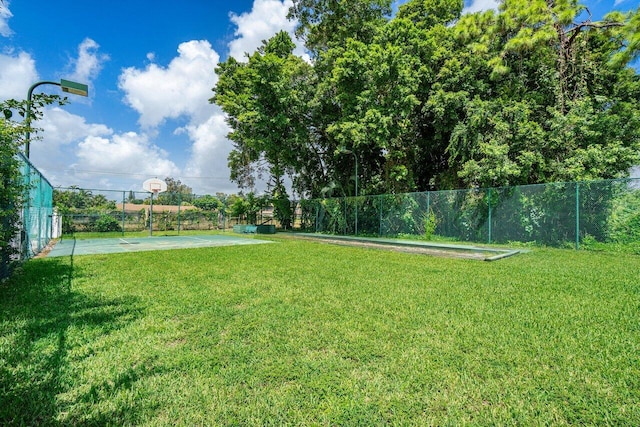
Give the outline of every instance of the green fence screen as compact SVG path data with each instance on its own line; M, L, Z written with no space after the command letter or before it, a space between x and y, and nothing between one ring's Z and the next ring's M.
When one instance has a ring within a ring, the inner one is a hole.
M11 266L14 262L32 257L41 252L48 244L52 237L53 205L53 188L47 180L21 153L15 157L18 162L21 182L25 190L21 199L21 206L17 223L17 232L9 242L3 242L14 249L10 251L5 251L0 262L0 278L5 278L10 274ZM3 219L12 218L10 211L15 213L15 205L11 202L9 206L0 206L4 212ZM2 226L7 230L13 228L11 223L6 221L14 221L10 219L3 222ZM15 185L8 181L4 181L6 185Z
M436 191L394 195L384 195L308 200L301 203L303 228L316 232L340 234L357 234L386 237L431 234L459 241L490 243L528 242L552 246L578 246L585 238L596 241L629 243L640 240L640 179L622 179L601 181L541 184L500 188Z
M585 241L631 243L640 242L640 179L628 179L544 184L497 188L454 190L307 200L292 203L294 228L306 231L335 234L391 237L426 236L466 242L507 244L514 242L577 248ZM63 220L63 233L109 231L122 233L148 230L179 233L183 230L226 230L239 223L247 223L247 218L233 218L220 206L209 210L199 207L198 199L205 196L163 193L150 205L150 193L142 192L69 188L60 190L68 200L58 201L58 210ZM47 240L50 188L43 178L32 177L32 198L41 202L32 202L28 224L31 253L36 252ZM273 206L267 206L254 220L256 224L269 223L280 227L273 215Z
M21 172L27 192L22 210L21 223L21 232L17 237L21 255L23 259L31 257L41 252L47 245L52 237L53 203L53 187L37 168L36 168L20 153L21 163Z

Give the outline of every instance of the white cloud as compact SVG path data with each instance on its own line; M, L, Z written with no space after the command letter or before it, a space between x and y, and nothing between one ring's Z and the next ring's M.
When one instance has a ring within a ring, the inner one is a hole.
M168 176L175 176L180 174L180 170L171 160L167 159L168 153L151 143L146 135L133 132L127 132L122 134L117 134L107 138L99 136L88 136L78 144L78 160L77 169L82 170L109 172L120 174L124 173L163 177Z
M113 134L113 130L103 124L95 124L87 123L85 118L70 113L58 107L54 107L47 110L44 115L43 119L36 123L35 126L43 129L44 145L50 146L54 146L70 144L88 136L108 136Z
M106 126L101 124L91 124L86 122L85 118L70 113L58 107L45 109L42 120L34 123L35 127L42 130L33 136L37 137L31 141L30 160L51 180L67 168L76 160L77 143L88 136L109 136L114 132ZM78 182L70 182L69 185L78 184Z
M103 66L103 63L110 59L108 55L98 53L99 44L89 38L85 38L82 43L78 46L78 58L73 60L72 63L74 69L73 74L69 77L72 79L84 83L92 81L97 77Z
M4 0L4 3L0 3L0 36L8 37L14 33L10 28L8 23L9 19L13 16L9 8L9 0Z
M140 114L139 123L145 128L152 128L158 126L166 119L179 117L185 115L189 117L191 121L201 122L211 115L211 106L207 100L213 95L211 90L215 85L218 79L213 70L219 61L219 56L211 47L210 43L204 40L198 41L194 40L180 44L178 48L178 57L174 58L166 68L153 63L142 70L131 67L124 70L119 79L119 88L125 92L125 102L133 108Z
M13 99L25 99L29 88L34 82L38 81L38 76L35 65L35 62L30 55L21 51L18 55L6 54L0 54L0 100Z
M124 69L119 79L119 88L125 92L124 101L140 114L139 123L147 134L152 134L157 127L171 119L186 118L187 124L176 129L175 133L185 133L191 142L190 158L184 170L184 177L178 174L170 175L180 179L198 193L237 192L237 186L229 181L228 156L233 146L226 136L229 131L224 114L220 108L208 102L213 95L211 89L216 85L218 78L214 71L221 57L213 50L209 42L195 40L180 44L177 56L166 67L155 63L155 56L152 52L145 58L152 62L143 69L132 67ZM229 44L230 56L242 59L245 51L252 52L278 31L284 30L292 34L296 24L285 19L292 0L255 0L251 12L240 15L231 14L230 19L237 26L236 39ZM300 47L296 53L302 55L304 51Z
M197 125L189 125L185 129L193 143L191 157L185 169L185 182L188 182L197 193L237 192L237 186L229 182L230 171L227 165L229 154L232 148L231 142L227 140L226 136L230 130L225 121L222 111L218 111L204 123ZM193 177L203 177L197 180Z
M169 158L169 154L152 143L147 135L133 132L117 133L104 124L87 123L83 117L72 114L58 107L46 109L43 119L36 124L43 130L41 140L33 140L31 146L31 159L52 183L63 186L76 185L87 188L116 188L120 189L130 187L132 182L139 182L138 188L144 179L151 176L179 176L180 170Z
M465 5L468 4L463 10L462 13L472 13L484 11L492 9L497 11L499 4L499 0L472 0L470 2L465 0Z
M255 0L251 12L245 13L238 15L231 13L230 20L238 27L234 34L237 38L229 43L229 55L240 61L246 61L245 53L253 53L256 49L262 45L262 41L269 39L278 32L282 30L287 31L291 36L293 41L297 42L294 35L294 31L296 23L287 19L288 10L293 4L291 0ZM297 46L294 53L309 61L309 56L305 52L304 47L296 42Z
M186 118L187 124L176 128L174 133L187 135L192 145L190 156L183 176L176 170L156 174L160 176L172 176L179 179L198 193L214 193L220 191L236 192L238 188L229 182L230 173L226 163L232 144L225 138L229 131L222 110L209 102L218 78L214 71L220 58L207 41L190 41L180 44L177 55L165 68L152 62L144 69L128 68L124 70L119 79L119 87L125 91L125 101L140 114L139 122L148 135L154 133L156 128L165 121L182 117ZM156 164L162 164L163 155L159 155ZM147 55L147 60L154 60L154 55Z

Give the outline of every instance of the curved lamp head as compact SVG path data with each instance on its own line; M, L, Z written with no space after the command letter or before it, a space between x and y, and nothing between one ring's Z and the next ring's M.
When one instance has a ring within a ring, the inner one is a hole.
M82 96L88 96L88 85L67 80L61 79L60 85L63 92L69 93Z

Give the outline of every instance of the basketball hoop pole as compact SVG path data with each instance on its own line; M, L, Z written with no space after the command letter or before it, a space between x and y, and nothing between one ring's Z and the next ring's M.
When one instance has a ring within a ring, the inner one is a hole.
M149 228L150 236L152 236L153 222L153 203L154 195L157 194L157 191L153 191L151 192L150 207L150 217L149 215L150 220L150 224Z
M151 197L149 219L150 222L149 229L150 236L152 236L153 222L153 201L154 195L156 195L167 190L167 185L165 181L162 181L156 178L152 178L147 180L143 184L143 189L151 193Z

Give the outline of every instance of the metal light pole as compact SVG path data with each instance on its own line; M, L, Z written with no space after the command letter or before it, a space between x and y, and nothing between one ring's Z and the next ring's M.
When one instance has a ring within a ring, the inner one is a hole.
M25 157L28 159L30 155L30 140L31 118L31 108L33 91L37 87L41 85L47 84L59 86L61 87L63 92L69 93L82 96L88 96L88 86L84 84L62 79L60 82L48 81L41 81L34 84L29 88L27 98L27 105L25 117L25 121L27 125L25 145Z
M355 161L355 196L356 200L355 213L355 234L357 237L358 231L358 202L357 197L358 199L358 158L356 154L351 150L343 149L338 152L340 153L347 154L353 154Z

